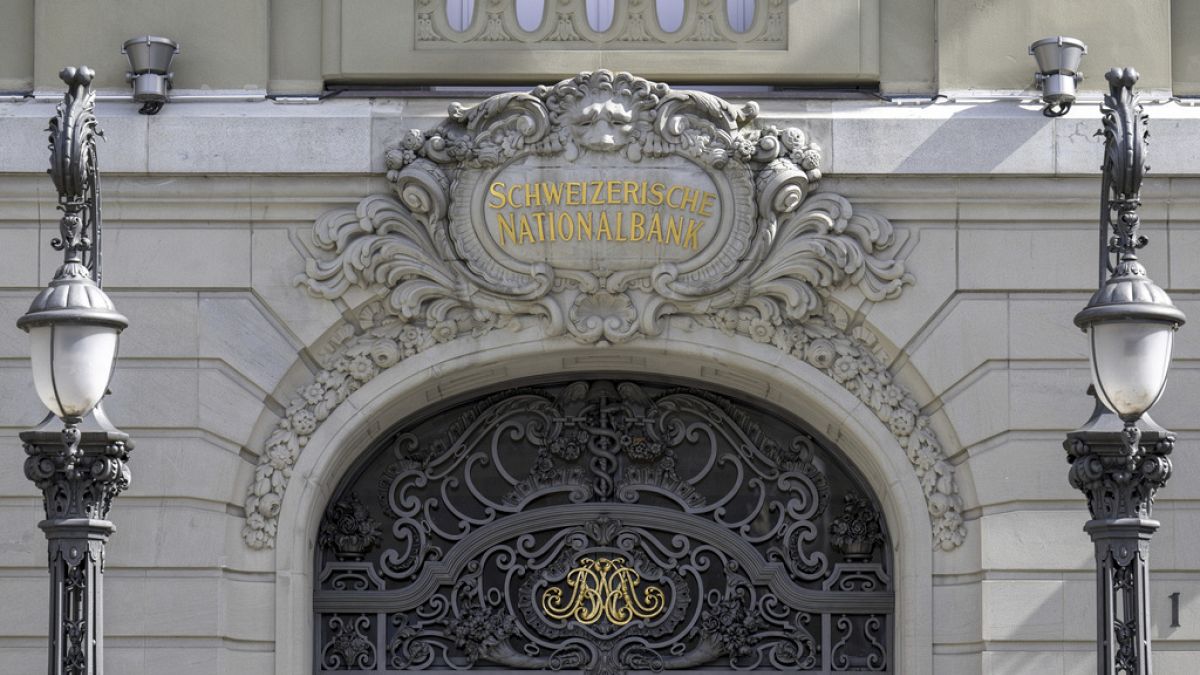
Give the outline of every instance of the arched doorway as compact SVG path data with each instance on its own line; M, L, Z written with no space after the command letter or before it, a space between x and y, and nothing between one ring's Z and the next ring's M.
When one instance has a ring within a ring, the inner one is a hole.
M314 672L393 672L416 669L553 669L589 671L769 669L793 672L890 672L894 598L887 530L874 496L840 454L787 416L704 389L623 378L581 378L509 389L416 417L379 436L336 488L321 523L314 563Z

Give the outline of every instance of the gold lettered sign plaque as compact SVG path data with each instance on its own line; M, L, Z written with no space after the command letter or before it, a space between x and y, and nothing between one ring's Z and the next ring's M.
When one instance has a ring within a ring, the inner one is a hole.
M544 262L558 267L583 268L607 265L611 269L633 269L653 266L662 261L679 262L695 256L722 238L723 204L731 195L723 195L714 178L688 161L677 158L644 159L634 166L608 155L595 155L570 164L550 163L534 156L510 164L486 179L481 222L490 243L516 260L529 263Z
M820 151L799 128L754 127L757 104L737 105L703 92L677 89L628 74L600 70L525 92L502 93L471 107L452 104L447 121L430 131L411 131L387 154L388 176L405 211L419 222L406 222L396 234L412 244L405 249L364 249L348 263L354 269L394 251L398 256L385 274L412 287L391 296L388 305L403 315L427 298L447 333L446 312L464 302L488 325L504 325L511 317L538 316L550 336L565 334L586 343L617 343L662 331L666 315L741 311L744 306L769 314L762 321L779 326L781 313L764 303L746 304L754 287L779 295L789 316L804 316L820 303L805 279L827 284L852 272L861 245L842 235L836 214L815 206L811 222L800 215L806 196L820 178ZM370 235L357 233L390 216L390 205L379 202L331 236L335 248ZM809 232L823 240L815 245L776 246L778 235L793 241ZM338 270L316 270L320 279L338 277ZM776 283L775 277L795 275L801 280ZM825 261L826 250L848 261ZM781 228L781 217L794 222Z
M620 271L622 279L651 278L664 271L694 283L715 280L732 272L750 247L754 227L753 178L746 167L730 163L721 171L676 154L630 161L627 152L611 151L583 150L570 159L566 156L525 155L495 168L462 171L451 208L450 227L468 260L480 260L479 270L499 279L528 279L545 272L592 281Z
M492 288L506 288L519 295L540 293L542 288L577 288L586 294L609 293L596 300L612 311L638 303L627 290L660 285L665 294L702 295L726 286L752 254L759 225L754 157L761 145L742 138L738 128L756 111L752 105L741 109L699 92L680 92L628 75L600 71L525 94L504 95L450 115L472 135L450 178L448 222L451 241L463 261ZM793 169L779 181L807 185L808 175ZM446 153L454 152L454 138L444 138ZM780 139L770 136L768 143L782 146ZM590 305L575 311L592 313ZM428 137L421 148L429 154Z

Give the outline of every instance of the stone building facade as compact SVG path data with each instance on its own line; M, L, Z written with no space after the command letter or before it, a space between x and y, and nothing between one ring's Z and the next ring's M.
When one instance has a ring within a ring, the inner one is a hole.
M111 674L391 672L412 668L727 669L963 674L1093 672L1094 565L1083 497L1067 484L1062 437L1089 417L1087 342L1071 322L1095 286L1102 74L1111 64L1137 67L1153 141L1143 211L1146 268L1185 313L1200 316L1200 274L1189 265L1200 238L1200 6L1190 0L1015 2L775 0L682 3L673 32L661 28L670 1L215 0L211 2L8 0L0 14L0 322L12 326L55 267L56 214L43 131L61 93L58 68L83 62L98 70L106 289L129 320L105 412L135 439L132 487L115 502L106 576L106 665ZM1158 672L1192 674L1200 657L1200 489L1188 450L1200 436L1192 403L1200 393L1200 343L1186 326L1177 338L1171 382L1154 418L1178 434L1175 476L1155 504L1152 617ZM38 673L44 664L46 593L40 497L22 475L19 433L44 417L30 382L27 339L14 327L0 335L0 434L10 470L0 476L0 673ZM1043 117L1026 46L1055 33L1088 43L1080 100L1064 118ZM144 33L179 41L172 99L156 116L139 115L125 83L120 43ZM608 615L585 619L568 599L588 573L629 591Z

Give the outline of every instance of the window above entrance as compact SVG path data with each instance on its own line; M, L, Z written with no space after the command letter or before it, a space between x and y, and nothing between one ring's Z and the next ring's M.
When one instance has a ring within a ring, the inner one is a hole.
M636 71L649 76L685 78L689 81L782 84L876 84L879 80L879 3L827 3L817 12L806 4L776 0L428 0L400 3L367 3L327 0L323 69L326 82L337 85L536 81L599 68ZM696 57L703 55L705 68L696 70Z
M400 426L380 438L337 488L320 527L315 560L315 672L386 672L464 669L545 669L610 673L645 670L760 669L799 673L890 672L894 595L886 526L870 492L840 456L802 428L776 415L701 389L624 380L586 379L558 385L524 387L493 394Z
M667 33L676 33L682 25L684 17L687 12L687 0L655 0L654 13L658 28ZM514 0L514 10L518 27L529 33L535 33L545 21L547 0ZM734 33L745 33L754 25L756 0L725 0L726 15L729 21L728 26ZM586 14L588 26L597 33L605 33L611 29L615 15L615 0L585 0ZM463 33L471 29L477 0L446 0L446 22L452 31Z

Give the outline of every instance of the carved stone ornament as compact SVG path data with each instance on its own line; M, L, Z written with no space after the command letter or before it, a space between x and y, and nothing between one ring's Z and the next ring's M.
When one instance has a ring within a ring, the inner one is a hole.
M872 334L829 297L832 290L856 286L871 301L894 299L913 278L887 253L895 245L892 225L881 216L857 211L840 195L818 191L820 150L800 129L754 126L758 105L736 106L708 93L679 90L624 73L599 70L532 91L496 95L473 107L451 105L448 120L430 131L411 130L387 155L388 177L396 196L368 195L355 208L327 212L314 225L315 254L298 280L317 298L340 299L355 285L377 296L358 308L358 326L347 326L321 357L323 369L298 392L267 444L247 499L244 538L255 549L273 545L281 497L299 452L320 423L350 394L387 367L438 344L503 328L543 327L545 334L597 345L658 338L669 325L680 331L709 328L774 346L818 369L865 402L905 449L926 494L937 549L955 549L966 537L954 471L921 408L908 390L895 382Z

